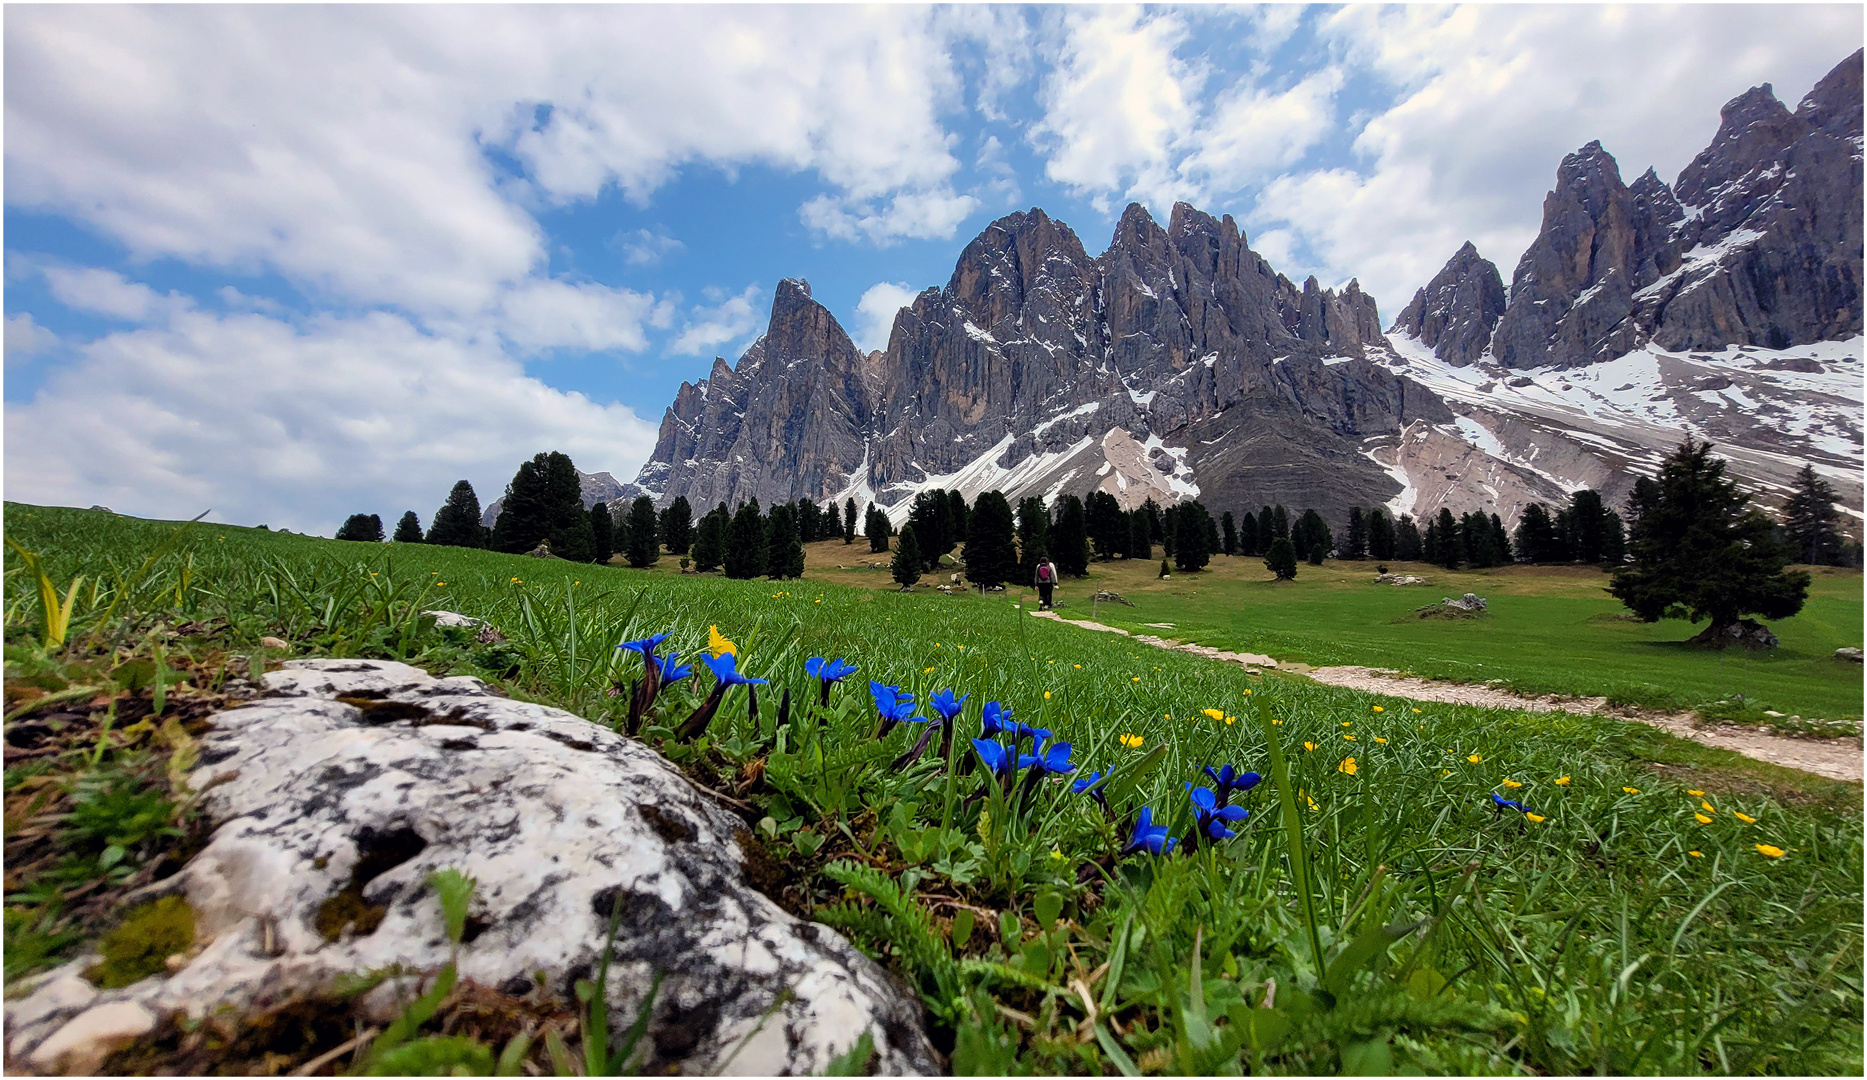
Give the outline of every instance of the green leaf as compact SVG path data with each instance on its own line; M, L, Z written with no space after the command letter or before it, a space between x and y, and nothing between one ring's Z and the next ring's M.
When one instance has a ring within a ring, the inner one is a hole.
M381 1076L423 1076L486 1075L492 1072L494 1065L491 1050L477 1040L463 1036L436 1036L425 1037L380 1053L372 1053L364 1075Z
M1325 989L1339 998L1345 994L1357 973L1385 953L1386 949L1422 926L1422 922L1384 926L1374 925L1365 930L1329 965L1323 981Z
M1376 1076L1392 1076L1394 1072L1391 1048L1384 1037L1370 1040L1343 1043L1341 1049L1342 1071L1343 1075Z
M969 940L974 928L974 912L970 909L963 908L958 910L953 918L950 935L952 943L956 948L962 946Z
M521 1074L524 1061L529 1053L535 1040L533 1033L528 1029L521 1032L509 1041L500 1056L494 1071L495 1076L517 1076Z
M1098 1022L1094 1024L1095 1036L1101 1048L1122 1075L1132 1077L1141 1076L1140 1071L1132 1059L1109 1032Z
M1040 895L1035 902L1035 915L1040 927L1046 929L1055 924L1064 904L1064 897L1054 892L1047 892Z
M1239 1039L1241 1044L1259 1052L1275 1050L1288 1036L1293 1026L1290 1019L1274 1008L1253 1008L1240 1004L1226 1011L1234 1037Z
M474 879L453 868L449 868L432 872L426 881L436 891L443 913L449 940L458 945L463 935L470 902L477 883Z
M1114 779L1106 782L1103 795L1112 806L1116 806L1131 793L1165 760L1168 748L1164 741L1159 743L1130 768Z
M873 1038L871 1033L865 1029L858 1040L848 1051L835 1057L822 1075L829 1076L858 1076L867 1075L868 1065L874 1053Z

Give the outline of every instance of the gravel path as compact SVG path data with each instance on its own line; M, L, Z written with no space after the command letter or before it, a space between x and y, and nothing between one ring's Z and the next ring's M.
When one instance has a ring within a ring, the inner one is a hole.
M1605 697L1528 697L1490 686L1404 677L1388 670L1357 666L1337 666L1308 669L1306 665L1284 665L1287 670L1304 674L1324 684L1414 700L1538 712L1554 711L1606 715L1649 725L1701 744L1727 749L1752 758L1833 779L1860 783L1863 778L1863 749L1860 739L1788 738L1737 725L1701 725L1692 713L1663 713L1610 706ZM1086 629L1129 636L1138 642L1246 666L1251 669L1280 667L1277 661L1266 656L1232 652L1128 631L1089 620L1064 619L1055 612L1034 611L1030 614Z

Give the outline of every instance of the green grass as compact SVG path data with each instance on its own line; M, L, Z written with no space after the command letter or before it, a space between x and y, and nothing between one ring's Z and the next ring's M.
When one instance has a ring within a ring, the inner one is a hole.
M956 1073L1422 1071L1456 1073L1859 1073L1861 1054L1861 789L1758 763L1613 719L1413 704L1244 670L1028 617L1006 600L881 591L876 572L821 570L821 562L866 557L837 545L813 545L811 577L777 584L628 570L450 549L346 543L197 525L138 582L130 574L172 527L93 513L7 504L6 535L40 556L58 592L83 573L63 650L45 650L39 594L9 554L6 617L9 687L50 665L95 663L105 649L134 650L157 622L208 625L207 647L263 656L261 634L285 637L295 654L396 656L441 672L470 672L613 727L628 700L605 692L641 666L615 642L668 630L667 648L691 659L714 625L739 645L742 669L772 680L756 722L736 690L704 736L684 743L671 732L712 686L704 674L669 689L642 732L704 784L741 786L796 904L831 922L920 987ZM1514 589L1511 575L1458 575L1419 590L1333 584L1307 567L1295 586L1232 598L1205 583L1098 577L1140 605L1122 623L1213 621L1199 640L1324 661L1420 668L1433 651L1543 670L1513 653L1551 642L1514 613L1520 598L1574 613L1612 610L1578 576L1569 595ZM1234 839L1186 855L1113 857L1124 838L1087 797L1042 784L1019 806L937 757L890 769L917 731L897 730L876 746L867 678L902 684L922 701L939 687L969 694L960 734L974 736L988 699L1073 743L1078 772L1111 771L1118 818L1146 805L1183 837L1191 822L1183 785L1225 761L1266 774ZM1396 613L1469 587L1500 612L1477 634L1407 651ZM64 953L44 895L9 902L7 932L49 959ZM490 618L511 641L483 646L414 618L426 606ZM862 668L820 712L802 663L812 655L846 656ZM1659 676L1621 656L1624 677L1685 694L1691 679ZM1491 794L1526 800L1541 822L1494 810ZM1577 693L1585 662L1549 665ZM1354 619L1373 656L1330 627ZM774 728L780 689L793 693L790 723ZM1086 615L1085 585L1067 582L1062 595Z
M1303 565L1295 582L1274 583L1258 558L1216 556L1207 572L1158 580L1158 561L1094 563L1086 581L1065 581L1058 592L1068 618L1089 618L1091 592L1109 588L1136 606L1100 605L1095 619L1124 629L1319 666L1349 664L1397 669L1423 677L1468 682L1498 681L1522 693L1608 697L1612 703L1682 710L1739 695L1753 713L1768 709L1813 719L1858 721L1862 717L1863 668L1832 659L1836 648L1861 645L1863 579L1861 572L1815 567L1810 600L1799 615L1771 625L1783 644L1766 652L1704 650L1684 643L1703 626L1673 620L1639 624L1606 591L1607 575L1591 567L1518 567L1452 572L1422 564L1390 564L1391 571L1426 577L1426 584L1400 587L1373 584L1375 562ZM1487 597L1488 613L1475 620L1419 619L1414 609L1467 591ZM831 579L874 585L874 572L834 570L844 547L818 544L813 554ZM1173 623L1169 631L1149 623Z

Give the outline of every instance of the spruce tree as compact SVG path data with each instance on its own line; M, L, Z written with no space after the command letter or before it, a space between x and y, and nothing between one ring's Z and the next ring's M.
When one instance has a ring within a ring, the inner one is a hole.
M614 537L613 528L607 505L600 501L593 504L590 511L592 538L592 549L591 562L600 565L607 565L614 552Z
M844 545L852 545L856 532L856 507L854 497L850 497L845 500L842 513L842 523L841 527Z
M374 514L354 514L349 516L334 536L334 539L359 542L381 542L384 538L380 517Z
M1785 503L1782 514L1783 530L1796 562L1811 565L1844 565L1844 541L1839 526L1840 517L1835 508L1837 494L1833 486L1819 476L1810 465L1805 464L1795 478L1795 489Z
M968 533L969 517L969 510L965 499L960 491L954 489L947 492L948 501L949 537L953 544L959 544Z
M1207 523L1209 519L1202 506L1194 502L1180 504L1174 512L1175 538L1173 556L1176 570L1187 573L1200 571L1209 563L1210 553L1208 546Z
M1461 564L1463 553L1463 546L1456 522L1448 508L1442 507L1437 515L1436 523L1440 562L1447 570L1457 570Z
M645 495L634 500L629 513L629 535L626 557L630 566L639 569L647 568L658 561L660 553L659 523L652 499Z
M1229 557L1237 553L1238 537L1235 521L1231 511L1224 511L1221 516L1220 522L1221 538L1220 549L1222 553Z
M665 511L666 525L662 528L660 538L671 554L678 556L688 554L694 539L693 515L691 505L685 496L677 496Z
M493 547L500 552L519 554L532 550L549 535L549 517L547 487L545 472L548 454L541 452L532 459L521 463L502 495L500 512L493 526Z
M1721 645L1730 640L1725 632L1747 614L1778 620L1798 613L1806 600L1811 579L1807 571L1786 569L1792 554L1777 540L1775 528L1725 476L1725 461L1710 456L1711 445L1688 437L1662 465L1654 488L1647 492L1629 542L1633 564L1615 571L1608 590L1644 622L1674 617L1711 622L1696 640Z
M905 590L917 583L922 575L922 561L914 525L910 523L903 526L898 538L891 564L892 579Z
M1131 559L1149 560L1152 556L1152 550L1147 516L1143 510L1138 509L1127 514L1129 529L1129 542L1126 556Z
M756 498L740 505L732 519L723 556L723 565L726 577L738 580L751 579L764 573L767 561L766 542L766 527Z
M694 569L701 572L709 572L719 567L723 558L730 519L723 506L710 511L702 517L696 528L691 557Z
M1361 560L1367 556L1369 539L1367 522L1360 507L1351 507L1348 522L1342 557L1351 560Z
M1108 560L1123 552L1128 542L1127 520L1113 494L1099 489L1090 493L1085 503L1085 522L1094 552L1099 559Z
M1140 511L1145 515L1148 525L1150 541L1157 542L1164 538L1164 526L1161 508L1153 498L1149 497L1144 502Z
M1495 540L1495 535L1490 518L1481 511L1469 511L1460 520L1461 549L1466 562L1473 568L1490 568L1499 565L1506 556L1498 550Z
M393 536L394 543L423 543L423 535L418 518L413 510L408 510L400 519Z
M1523 561L1535 564L1557 563L1569 561L1553 520L1542 503L1533 503L1525 508L1519 520L1515 541L1516 556Z
M1203 505L1196 502L1194 505L1198 507L1198 513L1205 536L1204 550L1208 563L1211 556L1218 553L1221 548L1221 538L1216 520L1210 514Z
M1003 492L995 490L983 493L976 499L970 513L964 552L967 580L973 584L987 588L1001 586L1014 579L1018 571L1014 542L1014 522L1010 504Z
M1405 561L1420 561L1422 557L1422 539L1412 515L1402 514L1395 525L1395 538L1394 559Z
M1442 562L1441 551L1441 543L1437 523L1429 520L1421 545L1420 558L1429 564L1438 565Z
M1297 574L1297 559L1295 549L1290 539L1286 537L1279 537L1272 541L1263 560L1265 565L1275 576L1275 580L1294 580Z
M613 512L609 514L610 528L610 544L609 549L612 556L619 554L626 556L629 546L629 531L630 505L620 503Z
M425 542L431 544L474 548L485 547L484 529L481 524L482 510L471 483L463 478L454 485L445 503L432 518Z
M1051 557L1060 573L1080 577L1087 575L1089 556L1089 543L1082 501L1074 495L1064 495L1059 500L1056 521L1051 531Z
M1258 517L1258 537L1257 548L1260 553L1268 553L1272 542L1276 539L1274 519L1271 507L1267 505L1261 507Z
M1368 543L1369 555L1376 560L1385 561L1396 559L1396 531L1394 523L1383 508L1377 507L1371 510L1368 517Z
M1505 529L1498 514L1492 513L1489 520L1493 545L1497 554L1497 560L1499 564L1506 564L1512 561L1512 553L1509 535Z
M869 541L871 553L887 552L890 547L889 539L892 534L892 526L885 512L875 506L871 503L866 513L864 532Z
M547 515L547 534L554 556L577 562L589 562L592 556L593 544L590 519L583 503L581 478L571 459L561 452L550 452L546 457L544 472Z
M1048 513L1041 498L1027 497L1020 501L1016 512L1019 549L1019 581L1026 582L1033 580L1037 563L1049 553L1050 533Z
M925 570L937 567L939 558L950 551L952 544L951 525L952 519L950 503L944 491L933 489L917 494L910 507L907 525L912 525L916 534L916 544Z
M767 560L766 573L771 580L802 577L804 568L804 557L797 519L797 506L788 502L774 505L766 521Z
M1257 542L1258 525L1254 514L1246 509L1239 520L1237 553L1242 556L1254 556L1260 554Z

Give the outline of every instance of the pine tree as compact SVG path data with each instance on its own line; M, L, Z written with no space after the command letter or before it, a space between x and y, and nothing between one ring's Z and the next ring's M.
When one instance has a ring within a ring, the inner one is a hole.
M1835 489L1818 475L1810 465L1805 464L1795 478L1795 489L1783 507L1783 530L1796 561L1808 565L1844 565L1844 544L1835 507L1837 496Z
M1148 525L1150 542L1158 542L1164 539L1164 526L1161 508L1156 501L1149 497L1144 502L1140 510L1145 515Z
M1003 492L995 490L983 493L976 499L970 513L964 552L967 580L973 584L987 588L1001 586L1014 579L1018 572L1014 543L1014 524L1011 506Z
M1273 540L1263 560L1266 568L1273 572L1277 581L1294 580L1297 574L1297 559L1295 549L1290 539L1286 537L1280 537Z
M1348 522L1342 557L1351 560L1360 560L1367 557L1369 534L1366 520L1360 507L1351 507Z
M1377 507L1371 510L1368 517L1368 549L1371 557L1381 562L1396 559L1397 536L1394 523L1383 508Z
M570 458L562 452L540 453L521 465L506 489L501 513L494 526L493 541L495 549L513 554L528 552L542 540L550 543L552 554L575 561L588 561L591 553L590 523L582 503L580 478Z
M1278 538L1290 538L1290 519L1284 507L1280 504L1273 507L1273 537Z
M767 559L766 544L766 528L757 500L753 498L740 506L732 518L722 559L725 575L730 579L744 580L756 577L765 572Z
M917 583L922 575L922 560L914 526L911 522L903 526L898 538L891 564L892 579L905 590Z
M1019 502L1016 513L1019 548L1019 581L1026 582L1033 580L1037 563L1049 554L1050 534L1048 513L1041 498L1027 497Z
M1258 538L1257 547L1259 552L1267 554L1273 541L1277 538L1276 534L1272 508L1267 505L1261 507L1258 517Z
M1591 489L1582 489L1571 494L1569 505L1556 517L1557 528L1570 558L1574 561L1591 564L1618 564L1622 553L1612 550L1617 545L1612 535L1619 531L1624 539L1624 527L1614 512L1605 508L1599 492Z
M1258 524L1255 515L1248 510L1243 512L1238 525L1238 554L1247 557L1260 554L1258 543Z
M1403 514L1395 524L1395 538L1394 559L1405 561L1421 561L1423 554L1423 544L1417 525L1411 515Z
M892 534L892 525L885 512L871 504L866 512L864 532L869 541L871 553L888 552L890 545L889 541Z
M1173 554L1176 570L1187 573L1201 571L1210 561L1208 543L1207 524L1210 520L1203 507L1196 502L1179 504L1174 511L1175 540Z
M593 504L590 511L592 535L592 562L601 565L607 565L614 552L614 532L607 505L600 501Z
M400 518L393 537L394 542L401 543L423 543L423 536L417 515L413 510L409 510Z
M661 530L661 539L671 554L678 556L688 554L694 539L693 515L691 505L685 496L677 496L669 506L665 514L666 524Z
M1195 503L1198 508L1198 513L1205 536L1204 548L1208 563L1211 556L1218 553L1221 547L1221 538L1216 520L1210 514L1202 504Z
M1512 562L1512 554L1509 534L1505 529L1498 514L1492 513L1489 520L1493 546L1496 550L1498 565Z
M800 539L796 505L787 502L774 505L766 521L767 576L772 580L801 577L804 569L804 556Z
M629 539L626 555L630 567L642 569L652 565L658 561L660 552L659 523L652 499L645 495L634 500L629 513Z
M1129 525L1129 544L1126 556L1131 559L1149 560L1152 556L1152 550L1147 516L1143 510L1138 509L1127 514Z
M485 547L484 529L481 524L482 510L471 483L463 478L454 485L445 503L432 518L425 542L431 544L475 548Z
M1221 514L1220 525L1221 535L1220 548L1221 552L1229 557L1237 554L1238 542L1238 535L1235 521L1231 511L1226 511Z
M1457 524L1448 508L1442 507L1439 511L1435 522L1439 549L1439 563L1449 570L1457 570L1462 562L1463 550L1463 542L1458 530Z
M856 506L853 497L849 497L845 501L842 514L842 529L843 541L846 546L852 544L856 533Z
M1312 565L1321 565L1323 560L1332 552L1334 545L1333 535L1326 522L1315 509L1307 509L1290 528L1290 538L1299 557L1310 561Z
M1505 557L1497 549L1491 521L1482 511L1470 511L1463 515L1460 521L1459 532L1462 550L1466 562L1473 568L1488 568L1497 566Z
M940 556L948 553L952 546L951 505L944 491L933 489L919 493L912 502L907 523L915 529L917 546L925 570L937 567Z
M723 559L730 518L723 506L704 514L697 526L691 556L694 569L701 572L709 572L719 567Z
M950 529L949 537L952 544L959 544L968 533L969 519L969 510L965 499L960 491L954 489L947 491L949 524Z
M1438 565L1442 562L1441 550L1441 542L1436 521L1429 521L1421 545L1420 558L1429 564Z
M381 542L384 538L380 517L374 514L354 514L349 516L333 537L337 540L364 542Z
M1535 564L1560 563L1570 561L1554 522L1543 503L1533 503L1525 508L1519 520L1515 543L1517 555L1523 561Z
M1107 492L1099 489L1090 493L1085 503L1085 523L1096 557L1105 560L1112 559L1127 547L1127 522L1115 497Z
M1082 501L1074 495L1064 495L1059 500L1056 521L1050 534L1051 556L1060 574L1081 577L1087 574L1089 555L1089 543Z
M1642 506L1630 539L1633 564L1615 571L1608 590L1644 622L1677 617L1711 622L1696 640L1721 645L1729 640L1726 631L1747 614L1774 620L1794 616L1805 603L1811 579L1808 572L1787 570L1791 554L1776 538L1774 526L1724 474L1725 462L1710 455L1711 444L1694 442L1689 436L1662 465L1655 488L1642 494L1651 500Z

